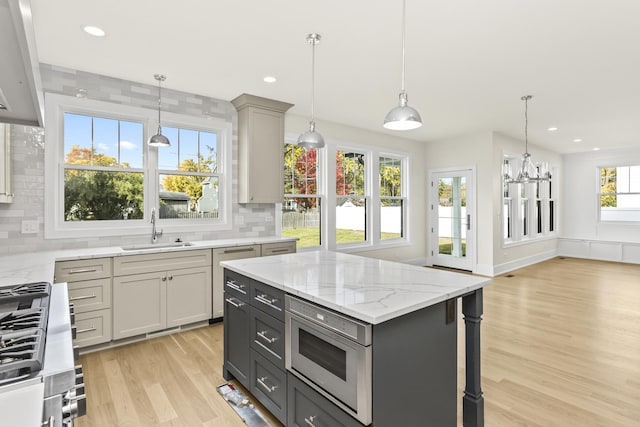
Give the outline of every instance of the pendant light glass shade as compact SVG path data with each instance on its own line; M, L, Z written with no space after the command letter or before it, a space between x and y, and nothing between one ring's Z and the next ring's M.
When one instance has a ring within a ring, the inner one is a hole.
M300 135L297 140L298 145L306 149L321 148L325 146L325 141L321 134L315 131L314 108L315 80L315 45L319 43L321 38L320 34L312 33L313 34L308 34L306 39L308 44L312 45L312 85L311 108L311 119L309 125L309 130Z
M384 123L384 127L391 130L410 130L418 128L422 126L422 119L419 113L413 108L408 105L408 98L405 89L405 40L406 0L403 0L402 19L402 66L401 89L399 96L399 105L395 107L385 116Z
M532 161L530 153L528 153L528 101L533 97L530 95L525 95L520 98L525 102L525 151L522 156L519 169L515 179L510 176L512 172L510 166L507 170L503 170L504 177L510 183L530 183L544 181L548 181L550 178L550 174L547 163L543 163L539 166L536 166Z
M169 139L163 135L162 136L161 123L161 82L166 80L166 76L159 74L154 74L154 78L158 81L158 91L159 95L158 104L158 127L157 134L152 136L148 141L148 145L156 147L167 147L171 146Z

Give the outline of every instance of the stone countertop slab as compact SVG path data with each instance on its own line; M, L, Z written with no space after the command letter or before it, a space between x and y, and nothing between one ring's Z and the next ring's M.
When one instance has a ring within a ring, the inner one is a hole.
M231 270L289 293L368 323L377 324L449 299L458 297L481 288L490 283L489 278L434 269L342 253L318 251L220 262L222 266Z

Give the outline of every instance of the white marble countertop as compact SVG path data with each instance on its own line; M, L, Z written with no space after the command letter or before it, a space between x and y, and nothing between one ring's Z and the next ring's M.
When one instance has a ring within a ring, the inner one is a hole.
M490 278L469 275L341 253L318 251L220 262L226 268L323 306L372 324L377 324L467 293L483 287L490 283Z
M6 286L18 284L37 282L52 282L54 277L55 261L61 261L145 254L166 252L218 248L292 241L298 240L294 238L264 237L257 237L253 238L246 238L200 241L193 241L191 246L185 247L153 247L149 249L131 250L124 250L120 247L104 247L80 249L73 249L31 253L5 256L0 256L0 286Z

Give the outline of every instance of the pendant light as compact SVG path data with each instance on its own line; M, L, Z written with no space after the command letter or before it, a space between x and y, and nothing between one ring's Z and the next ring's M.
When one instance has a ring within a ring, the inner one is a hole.
M525 104L525 126L524 130L525 138L525 151L522 157L519 171L515 179L508 179L510 174L510 170L506 171L505 176L508 180L509 183L527 183L534 182L547 181L551 178L545 163L541 165L542 174L533 162L530 153L528 153L528 101L532 99L532 95L526 95L521 97Z
M312 45L312 80L311 103L311 119L309 125L309 130L303 133L299 136L297 141L298 145L306 149L317 148L322 148L325 144L324 139L321 134L315 131L314 109L315 79L315 45L320 42L321 36L315 33L312 33L307 35L306 39L308 44Z
M401 87L401 91L399 95L399 105L393 108L386 116L384 120L384 127L391 130L409 130L419 128L422 124L422 120L418 111L408 105L408 98L405 89L405 40L406 0L403 0L402 35L402 64Z
M159 95L158 104L158 127L157 134L152 136L147 143L151 146L158 147L167 147L171 146L169 139L162 134L161 127L161 90L161 82L166 81L166 76L159 74L154 74L154 78L158 81L158 91Z

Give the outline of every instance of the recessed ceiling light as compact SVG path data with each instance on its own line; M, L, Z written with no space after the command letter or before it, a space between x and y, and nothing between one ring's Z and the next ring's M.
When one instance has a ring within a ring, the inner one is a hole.
M264 82L269 83L273 83L277 81L276 77L272 76L265 76L263 79Z
M83 30L87 33L93 36L99 37L103 37L106 34L104 30L100 28L95 26L88 25L83 27Z
M550 127L547 129L549 132L553 132L558 130L558 127L553 126L551 127Z
M601 149L599 147L595 147L594 146L593 151L598 151Z
M579 143L583 141L581 138L577 138L572 141L575 143Z

